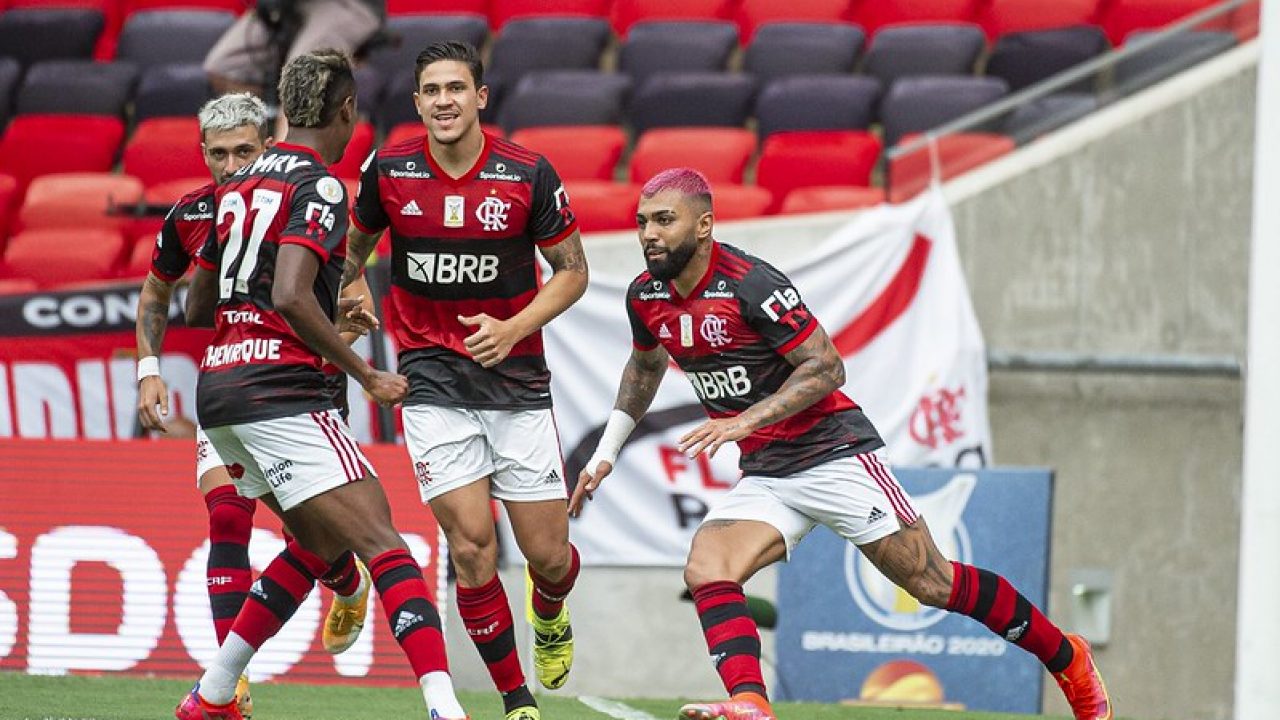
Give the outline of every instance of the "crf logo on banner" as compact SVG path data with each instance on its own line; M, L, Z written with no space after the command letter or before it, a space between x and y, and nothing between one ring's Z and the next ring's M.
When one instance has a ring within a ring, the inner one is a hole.
M485 230L491 232L507 230L507 223L508 213L511 206L510 202L504 202L496 197L488 197L476 209L475 216L483 225Z
M717 315L709 314L703 318L700 328L700 333L703 339L713 348L718 348L730 344L731 339L727 332L727 320Z
M961 422L961 402L965 397L965 387L959 387L955 389L941 388L932 394L921 398L909 422L909 432L913 440L931 449L936 449L950 444L965 435Z

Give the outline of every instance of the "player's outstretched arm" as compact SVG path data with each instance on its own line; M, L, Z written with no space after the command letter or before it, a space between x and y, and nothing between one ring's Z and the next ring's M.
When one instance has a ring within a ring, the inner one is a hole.
M214 312L217 302L218 291L217 284L217 276L214 271L197 266L195 270L190 284L184 309L185 323L190 327L214 327Z
M623 372L614 408L595 451L580 475L569 505L570 516L578 517L585 501L590 499L605 477L611 473L618 454L626 440L650 406L668 366L669 354L664 348L658 346L650 350L634 349Z
M137 356L139 361L138 415L141 424L145 429L165 432L164 419L169 414L167 386L159 373L158 361L167 327L169 309L173 293L174 285L149 272L140 291L135 326Z
M365 233L353 225L347 230L347 253L344 264L341 284L344 288L362 278L362 273L366 265L369 256L377 243L381 233Z

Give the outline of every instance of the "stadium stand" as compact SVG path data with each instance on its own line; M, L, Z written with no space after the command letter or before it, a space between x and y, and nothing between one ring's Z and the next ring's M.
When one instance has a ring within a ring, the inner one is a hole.
M136 121L154 117L182 117L193 116L212 94L206 74L199 64L157 65L144 72L138 84L138 89L134 101L134 115Z
M558 16L580 16L607 19L610 5L609 0L558 0L552 3L541 0L492 0L489 9L489 22L494 31L500 31L509 20L533 16L553 15Z
M1096 23L1101 0L1055 0L1051 3L1040 0L987 0L978 9L975 20L982 26L989 40L993 42L1002 36L1011 33Z
M982 0L852 0L850 16L852 20L864 28L869 34L873 35L884 26L903 22L970 22L974 20L978 9L982 5Z
M611 181L627 142L623 129L616 125L594 126L554 126L525 128L512 134L511 141L545 156L563 180L592 180Z
M1112 0L1108 2L1100 2L1101 16L1097 19L1113 45L1121 45L1133 31L1162 27L1214 4L1212 0Z
M968 75L973 73L974 66L985 48L985 37L976 25L965 23L940 23L888 27L877 33L871 41L863 61L863 72L878 79L887 89L898 78L923 75Z
M619 38L626 38L633 24L645 20L732 20L734 15L734 3L730 0L613 0L610 15L610 21L613 29Z
M678 72L721 72L726 70L731 55L738 46L738 26L726 21L671 22L667 21L643 21L633 25L619 52L618 69L630 76L637 87L649 78L658 74Z
M900 79L892 85L881 104L880 114L886 147L894 145L906 134L930 130L1003 97L1009 91L1006 83L999 78L970 77L922 76Z
M15 92L21 73L21 67L17 60L9 57L0 57L0 130L6 125L12 111Z
M4 253L0 277L30 280L43 288L69 283L112 279L126 249L125 237L117 230L98 228L54 228L22 232L10 238Z
M583 180L576 181L566 180L564 184L582 232L593 232L631 229L635 227L635 212L641 186L633 184Z
M940 181L949 179L1014 150L1016 146L1012 139L999 134L985 133L956 133L938 139L936 150ZM892 159L888 164L888 198L895 203L912 198L928 186L933 177L931 153L927 148ZM903 137L901 142L904 146L920 136L912 134Z
M13 176L6 174L0 174L0 252L2 252L9 234L12 218L16 210L15 206L18 198L18 182Z
M757 32L770 25L780 23L811 23L817 25L831 24L848 20L849 0L790 0L786 3L775 0L740 0L736 14L742 40L744 44L754 42Z
M629 174L631 182L642 183L664 169L677 166L690 166L700 171L713 183L742 184L748 163L758 147L755 134L744 128L708 128L659 128L648 131L639 138L630 159Z
M637 89L631 101L629 116L632 127L639 134L656 127L707 126L742 126L750 115L756 90L755 80L748 75L737 73L672 73L652 76Z
M154 118L141 121L126 144L123 154L123 171L139 179L147 189L169 181L197 176L208 171L198 144L200 137L199 123L193 115L188 117Z
M12 175L17 181L19 199L23 196L30 181L40 175L61 172L106 172L111 170L124 136L124 124L119 118L87 115L24 115L13 118L0 141L0 171Z
M757 99L755 113L758 131L761 137L782 131L811 130L868 129L873 122L876 105L881 93L881 84L874 78L858 76L814 75L790 77L774 81L764 88Z
M1107 51L1109 47L1105 34L1096 26L1081 25L1071 27L1013 33L1000 38L993 48L986 65L986 74L1006 81L1011 91L1016 91L1036 83ZM1086 92L1093 90L1095 79L1085 79L1070 89Z
M103 29L103 15L100 10L89 8L15 8L0 14L0 56L11 57L19 61L24 67L40 61L60 59L89 59L93 54L95 44Z
M501 125L508 134L525 127L549 125L615 125L621 123L627 95L631 86L629 78L620 74L581 70L534 73L524 77L504 104L501 116Z
M775 203L772 193L764 187L725 183L713 184L714 217L721 221L758 217L767 213Z
M1198 31L1162 40L1146 50L1120 61L1115 70L1115 90L1121 94L1158 82L1235 45L1237 36L1227 31ZM1150 36L1151 31L1138 31L1129 35L1126 45Z
M1051 95L1032 101L1016 109L1005 119L1001 131L1017 143L1022 144L1075 120L1087 114L1097 108L1099 102L1093 94L1064 92Z
M753 75L762 86L776 79L793 75L820 74L846 74L852 72L865 40L864 32L855 25L837 23L773 22L759 27L745 49L744 70Z
M331 173L342 180L358 180L360 173L361 166L373 150L375 138L375 131L373 125L368 122L360 122L356 126L341 159L329 167Z
M757 184L772 192L777 204L793 190L800 187L834 185L870 186L872 173L880 157L881 142L875 135L860 131L805 131L777 133L764 140L757 170Z
M530 17L508 21L494 40L485 70L485 81L490 89L490 103L494 105L493 111L497 111L511 88L515 87L524 76L534 72L556 70L593 70L599 66L601 56L609 39L609 27L605 20L597 18L545 17Z
M14 228L18 231L57 228L102 228L126 232L131 230L132 215L113 209L122 205L134 207L143 199L143 183L133 176L111 173L60 173L40 176L31 182Z
M489 9L489 0L433 0L429 3L422 0L387 0L386 7L388 16L409 15L428 13L451 14L465 13L476 14L487 17Z
M143 69L166 64L200 64L218 39L234 21L234 14L219 10L150 10L132 14L126 20L117 41L115 59L130 62Z
M16 107L16 114L86 114L124 117L126 108L138 80L138 71L132 63L105 63L88 60L52 60L37 63L28 69L18 93Z
M798 188L788 193L778 210L778 214L795 214L834 211L844 211L874 206L886 200L884 189L853 186L830 185Z

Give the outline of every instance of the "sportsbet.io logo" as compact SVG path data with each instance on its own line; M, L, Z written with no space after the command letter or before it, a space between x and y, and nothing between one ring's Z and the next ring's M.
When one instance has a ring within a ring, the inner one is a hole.
M883 576L851 542L845 548L844 567L845 579L852 598L866 616L888 629L905 632L920 631L937 623L948 614L944 610L923 605ZM976 484L976 476L966 473L956 475L942 488L932 493L912 498L918 514L927 519L934 539L943 555L950 559L969 564L974 560L969 535L961 518Z

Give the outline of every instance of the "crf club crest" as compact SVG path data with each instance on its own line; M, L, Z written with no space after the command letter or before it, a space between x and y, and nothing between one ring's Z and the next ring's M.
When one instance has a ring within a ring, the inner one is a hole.
M911 438L916 442L931 449L950 444L964 435L962 420L963 402L966 392L963 386L954 388L941 388L920 398L915 410L912 414L908 428Z

